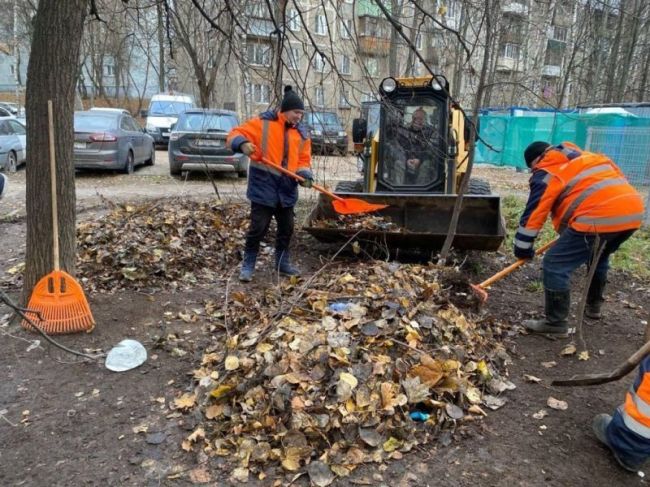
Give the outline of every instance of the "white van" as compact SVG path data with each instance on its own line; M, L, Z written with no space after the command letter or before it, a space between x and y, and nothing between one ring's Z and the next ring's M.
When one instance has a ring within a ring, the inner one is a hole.
M191 95L170 92L157 94L151 98L148 110L141 110L141 116L146 118L146 131L153 137L156 144L168 144L171 124L176 123L179 114L187 110L196 106L194 99Z

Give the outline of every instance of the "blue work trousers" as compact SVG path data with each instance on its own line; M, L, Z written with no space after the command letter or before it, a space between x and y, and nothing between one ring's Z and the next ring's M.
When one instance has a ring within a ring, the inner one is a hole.
M561 234L558 240L546 253L543 260L543 282L546 289L561 291L566 291L570 289L570 276L578 267L591 261L596 234L582 233L567 227ZM610 255L616 251L636 230L626 230L624 231L599 234L601 243L606 242L605 248L597 264L593 280L606 281Z

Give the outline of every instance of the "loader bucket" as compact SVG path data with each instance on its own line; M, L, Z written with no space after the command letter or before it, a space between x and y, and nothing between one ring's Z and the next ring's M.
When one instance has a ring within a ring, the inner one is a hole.
M370 203L389 205L385 208L373 214L382 216L394 223L397 227L390 230L375 229L359 230L355 228L345 228L342 223L336 225L330 224L338 219L330 198L321 196L309 215L303 228L321 242L338 243L345 242L358 233L356 238L361 242L373 242L393 250L428 252L439 250L443 245L450 223L456 196L443 194L423 195L388 193L337 193L340 197L354 196ZM457 249L496 251L505 239L505 226L500 207L500 197L496 195L464 195L453 247Z

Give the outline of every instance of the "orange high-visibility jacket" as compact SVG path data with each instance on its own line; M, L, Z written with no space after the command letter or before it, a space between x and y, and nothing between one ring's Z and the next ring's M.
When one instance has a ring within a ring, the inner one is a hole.
M530 249L550 212L555 229L560 233L567 228L586 233L604 233L638 229L642 223L644 210L642 198L628 182L619 168L605 155L583 151L573 144L565 142L560 145L549 149L534 167L530 182L530 195L515 238L515 245L522 249Z
M288 207L295 205L298 195L296 181L284 175L277 170L259 161L264 158L275 165L283 167L304 177L313 179L310 171L311 157L311 142L307 128L301 124L294 126L288 125L284 114L280 112L268 111L232 129L227 138L227 145L235 152L241 152L241 145L249 141L255 145L256 150L250 157L247 197L253 202L273 207L277 206Z

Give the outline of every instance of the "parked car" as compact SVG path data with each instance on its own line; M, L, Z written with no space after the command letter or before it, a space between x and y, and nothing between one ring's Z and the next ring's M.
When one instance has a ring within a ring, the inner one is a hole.
M141 110L141 116L146 118L146 127L147 131L154 139L157 144L167 144L169 140L171 126L176 123L180 114L187 110L195 107L194 98L190 95L175 93L162 93L154 95L151 99L148 110Z
M205 170L221 172L237 172L240 177L247 177L249 159L243 154L234 154L226 145L226 138L229 131L240 123L234 111L210 109L191 109L180 115L178 121L172 128L168 146L170 170L171 175L180 175L182 171Z
M25 126L13 117L0 117L0 168L7 172L15 172L18 166L26 162L26 130Z
M0 117L10 117L15 118L15 116L13 112L7 107L0 105Z
M104 169L119 170L129 174L133 173L135 166L142 164L151 165L155 164L155 146L153 138L143 130L135 120L126 112L118 109L108 110L92 110L80 111L74 113L74 161L76 169Z
M102 107L93 107L89 109L92 111L102 112L115 113L120 113L125 114L130 116L130 112L128 110L120 108Z
M18 103L8 102L0 102L0 108L5 109L3 110L8 110L13 116L18 117L24 116L24 108L17 104Z
M312 154L323 154L336 151L346 156L348 149L348 135L335 112L327 111L305 111L303 119L303 123L307 125L311 132Z

